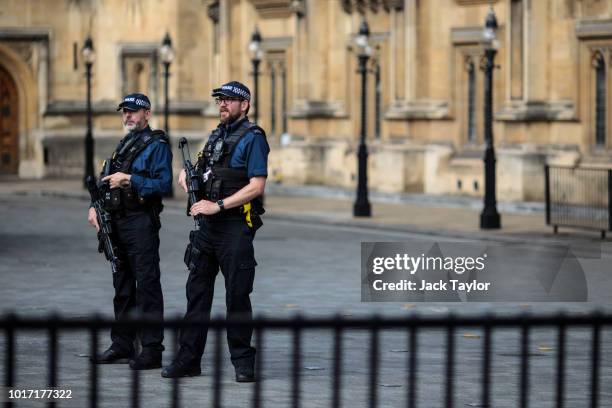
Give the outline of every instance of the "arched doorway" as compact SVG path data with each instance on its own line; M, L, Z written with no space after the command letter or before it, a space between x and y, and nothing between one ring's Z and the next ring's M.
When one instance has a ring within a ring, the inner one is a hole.
M0 66L0 174L17 174L19 162L18 129L18 96L16 84L12 77L4 68Z

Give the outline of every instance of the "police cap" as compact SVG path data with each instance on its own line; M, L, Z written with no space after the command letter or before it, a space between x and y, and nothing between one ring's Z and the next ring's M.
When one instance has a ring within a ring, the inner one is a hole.
M237 81L232 81L225 84L218 88L213 89L212 96L217 97L224 96L232 98L239 98L244 100L249 101L251 96L249 88L245 85Z
M118 111L124 108L129 110L136 111L140 109L144 109L151 110L151 104L149 99L146 95L139 93L134 93L125 96L122 101L118 106L117 111Z

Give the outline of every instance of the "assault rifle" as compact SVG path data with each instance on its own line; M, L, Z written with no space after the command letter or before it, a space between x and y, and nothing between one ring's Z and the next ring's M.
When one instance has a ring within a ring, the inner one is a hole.
M98 224L100 228L97 235L99 244L98 247L98 252L103 253L108 261L110 261L113 274L117 272L120 265L120 261L117 256L118 249L113 243L111 239L112 230L110 214L103 207L103 195L98 187L94 177L88 175L86 182L91 198L92 205L96 212Z
M202 183L206 181L210 172L206 172L202 177L192 164L189 149L187 138L183 137L179 140L179 148L181 152L183 162L183 166L186 174L186 179L188 199L186 214L189 216L189 212L190 206L196 203L200 199L198 198ZM194 217L196 225L199 226L203 219L203 215L199 214ZM185 154L185 149L188 152Z

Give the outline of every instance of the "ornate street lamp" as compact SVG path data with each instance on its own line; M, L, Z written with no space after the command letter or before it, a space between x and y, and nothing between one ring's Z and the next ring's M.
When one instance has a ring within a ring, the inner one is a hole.
M168 32L163 39L161 48L160 49L160 54L162 62L164 66L164 101L165 99L164 108L164 129L168 137L169 145L171 149L171 143L169 131L169 93L168 89L169 79L169 69L174 57L174 51L172 47L172 41ZM171 191L168 196L173 198L174 194L174 188L172 183Z
M259 66L261 61L263 57L263 51L261 47L262 37L260 33L258 28L256 27L251 37L251 41L248 47L251 57L253 68L254 92L254 98L253 103L254 111L253 118L255 123L257 123L259 110L258 107L258 88Z
M296 13L297 17L301 18L305 15L306 11L304 0L292 0L290 4L290 8L292 12Z
M82 51L82 55L85 63L86 69L87 94L86 101L87 130L85 137L85 171L84 184L87 189L87 177L94 177L94 167L93 163L94 149L94 144L92 132L92 118L91 95L91 86L92 66L95 59L95 55L92 38L88 36L85 41Z
M362 90L361 97L361 124L360 141L358 151L358 182L355 202L353 212L354 216L365 217L371 216L371 208L368 197L367 174L367 160L368 156L367 147L365 143L366 135L366 122L367 102L366 98L367 92L367 63L372 51L369 41L369 28L367 23L364 19L360 27L359 33L355 41L358 57L359 67L358 71L361 75Z
M483 37L485 57L483 64L483 68L485 72L484 100L484 121L485 141L484 168L485 184L484 207L480 217L480 229L497 229L501 228L501 219L496 207L496 161L494 149L493 128L493 70L495 69L494 60L497 50L498 43L496 34L498 26L495 14L492 7L491 8L486 19L485 27L483 31Z
M374 53L372 57L372 72L374 76L375 102L375 132L374 132L376 140L380 140L381 136L381 108L382 110L381 103L382 96L381 89L381 76L380 53L380 46L376 46L374 49Z

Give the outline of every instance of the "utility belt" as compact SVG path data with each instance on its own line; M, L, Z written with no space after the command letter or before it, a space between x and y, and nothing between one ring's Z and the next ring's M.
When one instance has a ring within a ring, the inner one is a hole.
M163 205L159 199L154 198L150 199L146 199L139 197L137 193L131 186L123 187L111 189L106 189L103 196L103 207L111 216L111 220L119 220L137 214L148 214L151 218L153 224L160 228L161 226L159 215L163 209Z
M250 202L241 206L228 209L213 215L204 216L205 220L213 223L217 222L232 221L236 220L241 221L245 221L248 226L255 231L263 225L260 214L254 211L252 204Z
M223 221L231 219L245 219L245 214L244 205L242 206L236 207L222 211L218 213L213 215L205 216L206 219L212 222L219 221Z
M133 210L121 209L122 210L117 210L111 213L111 217L113 220L117 220L129 217L133 215L144 214L148 214L151 212L150 209L137 210Z
M112 213L122 211L145 211L152 205L143 198L138 196L138 193L130 186L126 187L122 187L110 189L105 189L103 197L103 208Z
M134 215L145 215L149 216L153 224L157 229L161 228L161 223L159 215L163 207L161 205L159 208L151 205L147 206L143 206L140 210L134 210L122 209L114 211L110 213L112 221L115 221L127 218Z

